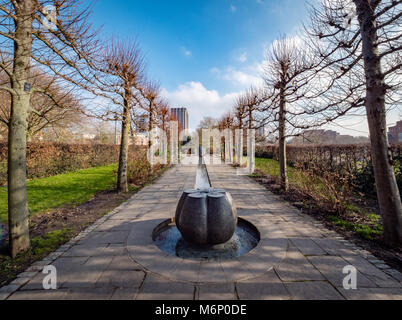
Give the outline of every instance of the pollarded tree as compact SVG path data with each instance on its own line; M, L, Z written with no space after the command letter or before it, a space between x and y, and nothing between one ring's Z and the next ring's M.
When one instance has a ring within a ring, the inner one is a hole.
M158 122L161 128L164 132L167 132L168 126L171 119L170 110L169 105L166 100L162 99L163 100L160 100L158 105L157 106L157 112Z
M226 112L218 121L218 128L221 132L222 131L226 129L230 129L231 130L235 128L235 120L233 115L232 112Z
M133 110L140 105L142 99L141 90L143 85L144 73L144 60L143 55L136 41L125 41L113 40L102 53L103 57L97 67L98 71L96 79L97 89L92 91L107 102L107 106L97 107L91 114L108 121L121 121L121 136L119 162L118 169L117 192L128 192L128 184L127 175L128 161L129 143L131 124L131 117Z
M327 70L319 67L322 61L320 57L315 55L303 38L288 38L284 37L274 42L267 53L264 65L264 73L263 77L266 87L262 96L263 103L258 110L262 113L259 118L260 126L264 126L269 136L277 132L279 143L279 154L281 186L283 190L288 190L288 183L286 149L287 139L301 134L302 130L319 127L344 115L351 109L355 107L360 101L352 91L351 95L358 102L346 106L333 103L323 103L324 97L320 90L325 82L328 82Z
M244 128L243 123L244 125L244 120L247 116L247 110L246 112L247 103L246 99L244 95L245 94L240 94L237 98L235 102L235 106L234 106L233 110L237 124L237 128L239 129L243 129Z
M387 110L401 103L402 73L402 0L322 0L320 5L311 9L311 25L306 28L312 39L311 43L317 55L321 57L322 63L319 68L326 72L328 80L325 87L321 91L328 103L335 104L342 108L348 108L352 106L365 106L370 135L372 159L373 163L379 204L383 220L385 242L391 245L402 245L402 209L400 195L395 177L393 164L387 134L386 116Z
M0 69L2 74L8 77L10 86L2 85L0 90L8 92L11 96L11 108L8 134L8 201L10 250L13 258L19 252L30 248L28 208L26 184L26 158L27 120L32 110L30 106L32 94L40 93L51 97L51 93L46 91L47 88L32 85L31 71L32 67L39 69L51 76L57 76L69 84L80 85L88 80L86 71L92 55L97 49L96 32L92 32L87 20L91 9L83 8L81 1L75 0L54 1L46 0L0 0Z
M262 90L258 90L258 89L252 86L243 94L243 104L245 107L245 111L247 115L248 130L249 129L255 129L255 113L257 112L260 105L262 103L266 100L266 98Z
M287 191L288 187L287 165L286 152L286 139L293 134L295 129L306 128L308 123L307 121L297 122L297 118L306 113L304 107L310 86L312 85L314 75L311 71L314 65L314 60L308 53L303 46L294 39L284 37L279 40L274 41L266 56L264 64L264 72L263 76L266 88L265 92L263 96L266 100L264 104L259 110L263 113L262 120L262 124L267 126L269 133L278 133L279 147L280 179L282 189Z
M27 118L27 139L35 139L36 136L41 136L45 129L51 130L55 135L59 135L65 129L74 127L82 121L83 115L81 111L81 104L72 90L64 89L58 84L57 78L47 76L38 70L31 70L32 86L37 87L44 88L49 95L45 95L41 93L33 93L30 100L32 110ZM4 125L4 131L7 136L10 118L11 106L11 96L9 92L5 91L0 91L0 120ZM1 84L10 86L8 76Z
M159 84L147 80L140 90L143 98L140 105L147 115L148 117L148 131L151 132L154 128L157 121L157 108L159 103L160 95L160 88Z
M257 120L256 115L259 110L260 105L264 102L268 100L266 93L263 89L259 89L253 86L252 86L237 97L233 110L234 116L234 120L237 120L237 128L241 129L245 128L244 127L245 122L248 129L256 129Z
M205 116L207 117L203 117L203 118L198 125L196 130L199 137L199 141L203 142L202 137L202 133L203 129L214 129L218 127L218 123L217 119L214 118L209 116ZM174 122L178 120L173 118Z

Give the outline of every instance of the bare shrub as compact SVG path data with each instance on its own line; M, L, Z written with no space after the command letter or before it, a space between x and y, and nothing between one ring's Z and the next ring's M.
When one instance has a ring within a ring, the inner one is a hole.
M349 174L341 175L338 173L328 172L318 175L311 169L305 171L298 169L293 172L293 184L301 194L305 197L312 199L317 203L326 211L336 213L337 215L341 215L345 213L352 197L353 191L353 177Z

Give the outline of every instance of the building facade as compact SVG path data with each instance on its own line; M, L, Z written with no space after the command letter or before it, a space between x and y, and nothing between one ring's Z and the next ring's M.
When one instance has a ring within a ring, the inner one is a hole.
M402 121L398 121L395 126L389 128L389 138L390 142L402 142Z
M294 144L329 144L336 143L336 140L339 135L339 133L335 131L331 130L318 129L316 130L306 130L299 136L292 139L291 143Z
M189 117L187 108L171 108L170 110L170 114L173 119L178 121L181 130L185 130L189 128Z
M134 145L141 146L148 146L149 144L149 138L147 133L136 133L130 140L131 144L134 143Z

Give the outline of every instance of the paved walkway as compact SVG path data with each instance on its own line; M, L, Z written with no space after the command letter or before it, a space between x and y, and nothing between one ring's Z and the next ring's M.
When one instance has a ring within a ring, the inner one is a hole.
M152 244L152 230L160 223L174 216L175 208L183 189L190 189L194 187L197 166L175 166L154 184L145 188L124 204L42 261L36 263L7 287L0 288L0 299L175 299L180 300L203 299L402 299L402 274L392 269L368 253L345 240L336 233L327 229L311 217L301 214L299 210L284 202L248 177L236 175L235 168L223 166L207 166L213 187L227 189L232 195L238 209L238 215L256 224L261 234L260 245L247 255L229 262L212 262L186 260L166 255ZM58 290L43 290L42 282L45 275L41 271L44 265L53 264L57 269ZM357 270L357 290L343 290L343 267L353 265Z

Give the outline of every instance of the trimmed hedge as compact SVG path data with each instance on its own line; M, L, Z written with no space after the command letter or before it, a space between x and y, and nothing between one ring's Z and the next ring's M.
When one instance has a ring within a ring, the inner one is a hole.
M327 172L333 172L342 175L346 173L350 174L354 176L354 183L358 190L365 194L372 195L376 194L374 174L371 158L371 149L369 144L363 144L359 145L287 145L287 155L288 165L306 170L312 170L316 175L321 175ZM396 177L400 191L402 193L402 174L401 170L402 160L402 144L393 144L390 149L394 163ZM256 157L266 158L279 160L278 145L268 145L266 146L260 146L256 147Z
M27 175L28 179L45 177L92 167L103 166L118 162L119 152L120 146L116 145L94 144L72 144L50 143L28 143L27 148ZM0 142L0 185L7 185L7 157L8 147L6 142ZM130 146L130 152L136 152L144 147Z

